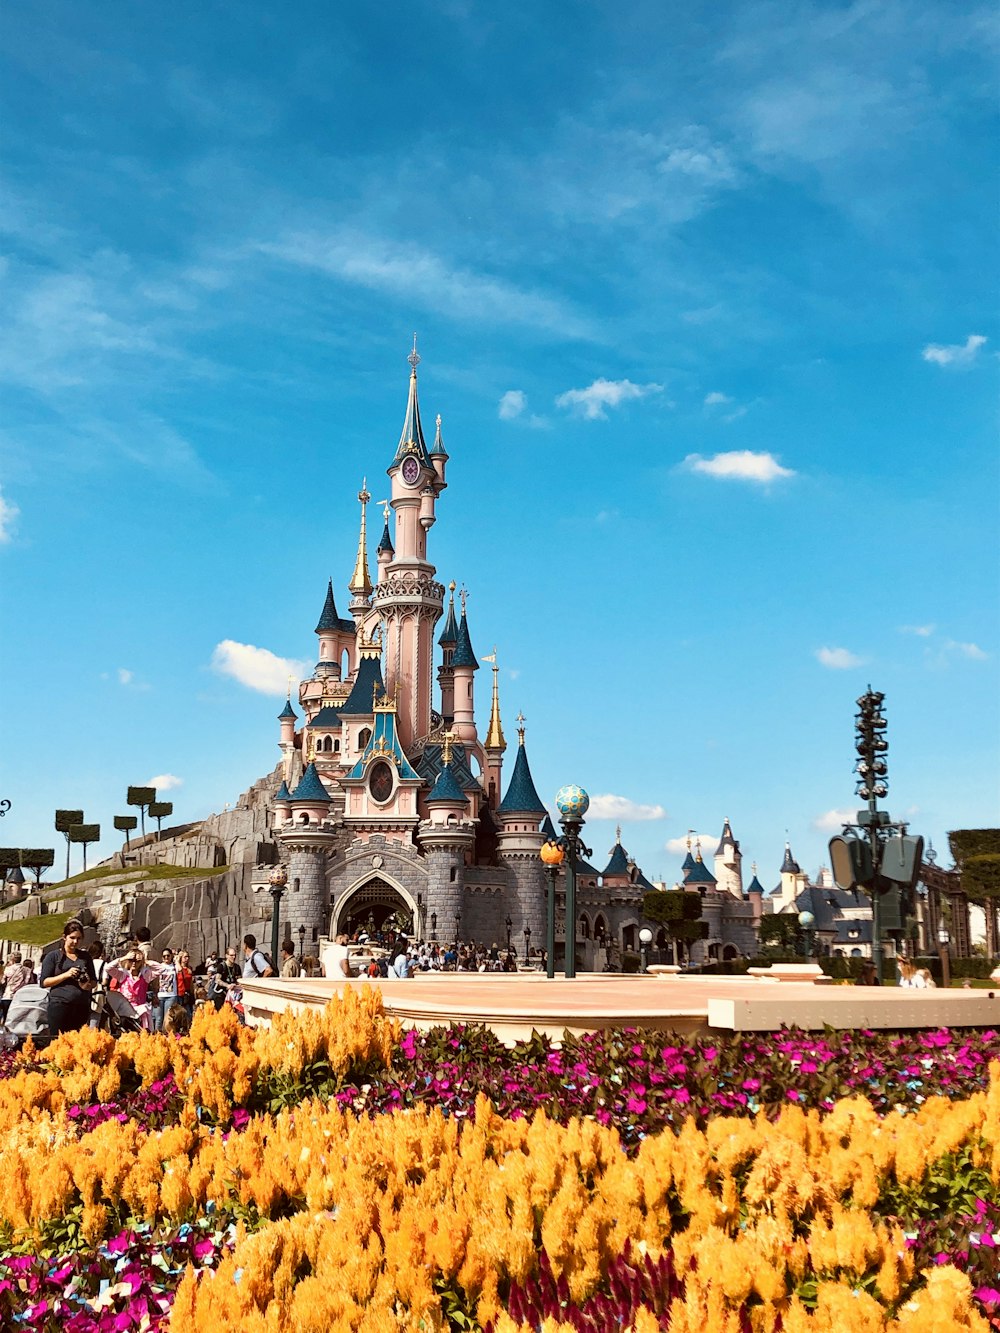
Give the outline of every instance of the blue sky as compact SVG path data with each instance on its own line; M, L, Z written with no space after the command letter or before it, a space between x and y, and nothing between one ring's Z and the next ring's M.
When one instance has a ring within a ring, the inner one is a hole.
M465 2L335 5L15 3L0 28L2 133L0 387L0 611L4 648L0 746L4 844L51 845L53 809L80 806L107 834L90 856L110 852L126 786L156 778L181 819L218 810L274 765L286 661L311 663L327 576L345 612L362 477L380 500L404 412L411 333L419 331L424 424L441 412L451 471L429 547L443 579L467 583L475 650L498 649L506 736L522 709L539 792L578 780L596 799L588 837L602 866L620 816L624 843L651 876L675 879L688 828L716 839L726 815L767 887L776 882L786 833L803 867L816 870L838 811L853 810L853 705L868 682L887 693L891 809L943 848L947 828L998 822L998 596L996 15L993 6L927 3L503 6ZM482 669L479 714L485 726L489 672Z

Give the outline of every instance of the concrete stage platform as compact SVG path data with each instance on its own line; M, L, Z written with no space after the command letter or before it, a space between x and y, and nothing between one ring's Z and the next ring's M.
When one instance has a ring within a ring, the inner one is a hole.
M694 1035L716 1030L771 1031L787 1025L809 1030L858 1028L893 1029L1000 1026L1000 983L995 990L925 990L823 985L766 978L584 974L570 981L529 973L507 974L431 973L406 980L379 980L385 1008L407 1026L425 1029L451 1022L488 1025L507 1044L530 1036L532 1029L558 1040L566 1030L576 1034L626 1025ZM265 1023L282 1010L322 1007L341 988L377 984L362 980L258 979L244 982L244 1006L249 1024Z

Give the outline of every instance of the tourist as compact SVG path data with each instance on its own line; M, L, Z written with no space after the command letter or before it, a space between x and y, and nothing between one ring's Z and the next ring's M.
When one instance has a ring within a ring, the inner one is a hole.
M221 1009L227 998L230 988L239 981L241 973L237 960L235 948L227 948L224 959L218 966L214 972L209 974L209 983L207 989L209 1000L217 1010Z
M408 979L414 974L408 951L408 943L405 936L399 936L396 947L396 954L390 968L390 975L400 979Z
M857 977L854 984L860 986L876 986L880 985L874 962L870 960L867 960L862 963Z
M26 966L22 961L22 953L15 950L11 955L8 963L4 970L2 980L2 997L0 997L0 1023L5 1022L11 1000L16 992L28 982L28 978L31 973L30 965Z
M275 974L273 965L267 954L258 948L256 938L253 934L246 934L244 938L244 962L242 975L244 979L272 978Z
M936 988L936 983L930 971L926 968L921 968L916 973L916 977L919 978L923 988Z
M91 993L97 982L89 954L82 947L84 928L78 918L70 918L64 926L61 945L49 951L43 960L40 979L42 987L48 991L48 1016L50 1033L54 1036L88 1026L91 1012Z
M295 956L295 948L291 939L286 939L281 945L281 954L282 960L280 974L282 978L292 979L300 977L300 965Z
M177 956L177 980L178 996L187 1013L189 1018L193 1015L194 1007L194 975L190 965L190 954L186 951L180 951Z
M167 1014L179 1001L177 968L172 948L163 948L159 964L147 963L155 979L157 996L153 1016L154 1030L158 1032L163 1030Z
M341 976L350 977L356 975L351 966L350 955L350 950L347 933L341 933L336 936L333 943L327 951L328 966L332 968L334 976L337 980Z
M163 1030L166 1035L177 1037L189 1035L191 1019L185 1006L181 1004L177 1004L170 1009L164 1024Z
M132 1006L143 1029L150 1032L152 1025L151 983L152 972L141 949L136 948L116 962L109 962L107 966L108 977L117 983L117 990Z

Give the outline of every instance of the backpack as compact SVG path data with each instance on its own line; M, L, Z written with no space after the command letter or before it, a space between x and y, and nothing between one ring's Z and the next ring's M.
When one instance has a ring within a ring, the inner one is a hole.
M264 968L259 967L257 963L258 956L263 959L266 967L271 969L272 974L275 973L274 964L266 950L254 949L250 959L250 963L256 977L262 977L264 974Z

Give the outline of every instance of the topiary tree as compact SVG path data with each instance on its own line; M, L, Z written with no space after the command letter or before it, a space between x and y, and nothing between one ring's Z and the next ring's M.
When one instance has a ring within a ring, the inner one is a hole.
M55 849L23 848L20 852L20 864L33 871L36 882L35 886L36 891L40 891L40 881L42 870L53 866L55 857Z
M0 885L3 889L5 897L6 886L9 876L9 872L21 866L21 856L20 849L14 848L0 848Z
M161 830L161 824L162 818L170 816L173 812L173 803L164 801L153 801L148 806L148 812L152 818L155 818L157 822L157 838L159 841Z
M116 815L113 820L114 829L125 833L125 840L126 850L130 850L129 833L135 830L139 822L137 816L123 815Z
M100 840L101 832L99 824L81 824L72 825L69 834L70 842L78 843L83 845L83 870L86 874L87 866L86 846Z
M664 927L671 940L675 961L678 956L678 946L682 944L689 949L692 942L707 935L707 924L701 920L702 902L700 895L686 890L653 890L646 893L643 898L642 915L646 920Z
M764 915L759 922L759 939L762 949L769 949L799 954L803 952L802 932L797 913Z
M129 786L127 790L127 804L140 808L141 828L142 836L145 837L144 819L146 808L156 800L156 789L148 786Z
M82 824L84 820L84 810L58 809L55 812L55 827L56 831L64 834L66 841L66 879L70 877L70 847L71 841L69 833L72 826Z
M985 915L987 951L992 958L1000 951L1000 928L998 924L998 909L1000 905L1000 829L956 830L948 834L949 843L956 866L961 876L961 888L967 899L983 907Z

